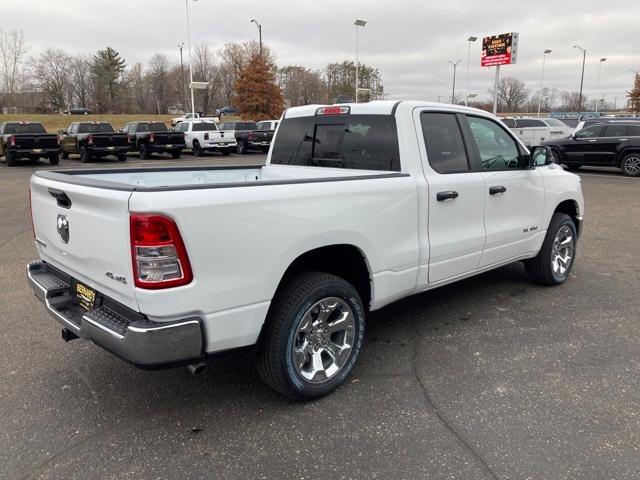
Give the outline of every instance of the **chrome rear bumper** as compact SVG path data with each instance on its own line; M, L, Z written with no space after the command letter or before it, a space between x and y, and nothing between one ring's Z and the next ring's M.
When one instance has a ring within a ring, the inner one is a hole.
M170 322L154 322L108 297L98 294L94 308L87 311L82 308L74 294L76 281L70 276L43 261L36 261L27 265L27 276L36 296L45 304L48 312L69 332L78 337L90 340L108 351L141 368L162 368L198 362L204 358L204 334L200 319L191 318Z

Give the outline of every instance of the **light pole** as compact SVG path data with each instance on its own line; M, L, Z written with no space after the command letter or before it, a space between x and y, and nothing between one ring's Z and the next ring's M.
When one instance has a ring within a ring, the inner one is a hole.
M600 101L604 99L603 91L602 93L601 90L601 75L602 65L607 59L607 57L602 57L604 58L600 58L599 63L598 76L597 93L598 97L596 101L595 110L596 114L597 112L598 114Z
M449 61L449 62L453 67L453 76L452 89L451 104L455 104L455 93L456 73L457 68L458 64L462 61L459 59L455 61Z
M544 77L545 69L546 55L547 55L553 52L549 49L545 49L543 53L542 71L541 76L540 92L539 95L538 110L537 114L539 118L541 112L541 107L544 84Z
M467 93L469 90L469 86L470 64L470 57L471 43L477 41L478 39L477 37L473 36L469 36L467 40L468 42L467 68L466 71L466 80L465 89ZM467 105L466 100L466 95L465 98L465 106Z
M184 76L183 53L184 42L182 42L176 45L178 46L180 53L180 58L181 80L181 87L183 99L182 100L183 105L183 109L186 108L187 101L186 100L185 81Z
M583 83L584 77L584 71L585 67L586 55L587 50L584 48L578 45L574 45L573 48L578 48L582 53L583 58L582 61L582 65L581 78L579 94L578 108L578 112L581 112L582 102Z
M262 58L262 26L257 20L253 19L249 21L251 22L249 23L255 23L258 29L259 37L259 53Z
M356 74L355 97L355 103L358 103L359 77L359 27L364 27L368 22L360 19L356 19L354 22L356 29Z
M193 66L191 50L190 26L189 15L189 0L185 0L186 12L187 37L188 41L189 66L190 78L190 85L191 107L191 113L194 114L195 110L194 91L192 86L193 82Z

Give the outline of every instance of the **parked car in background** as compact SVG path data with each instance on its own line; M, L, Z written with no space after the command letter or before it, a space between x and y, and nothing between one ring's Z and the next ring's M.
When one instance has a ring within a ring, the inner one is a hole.
M279 122L279 120L263 120L265 121L261 121L257 122L257 129L263 131L268 131L270 130L275 131L276 128Z
M0 156L4 156L7 166L15 166L20 159L25 159L36 160L40 158L45 158L49 160L50 164L55 165L59 163L60 159L60 144L58 136L54 134L49 134L41 123L35 122L6 122L0 124Z
M174 127L183 121L200 119L201 120L207 120L215 122L219 121L219 117L207 117L198 113L188 113L179 117L171 118L171 126Z
M284 114L266 165L176 167L98 171L36 171L31 179L32 216L38 259L27 266L27 276L36 295L63 330L63 339L85 338L139 366L150 368L190 365L192 371L201 371L208 354L251 345L259 373L268 384L292 400L309 400L328 394L345 381L362 351L367 314L397 300L522 260L532 281L549 286L562 284L570 277L584 213L580 178L549 162L549 148L539 146L532 154L497 118L481 110L433 103L383 101L357 104L293 107ZM101 369L101 363L82 360L89 349L77 353L82 364Z
M63 113L69 115L88 115L92 113L93 112L89 109L84 107L76 107L64 111Z
M117 132L113 129L112 125L106 122L76 122L69 125L67 129L59 132L62 151L62 158L67 159L70 154L79 154L81 162L87 162L95 158L100 158L108 156L115 156L120 161L125 161L127 158L126 154L129 149L129 136L125 133Z
M221 116L222 115L232 115L238 113L238 109L236 107L230 106L226 106L216 110L216 114Z
M271 130L258 130L258 126L255 122L245 121L231 121L218 124L218 129L231 137L235 137L237 144L237 153L244 154L251 150L258 150L266 153L269 149L274 132Z
M127 123L123 128L123 132L129 135L130 143L130 151L139 152L141 159L148 159L154 153L169 153L175 159L180 158L182 150L185 148L185 142L184 133L180 132L169 131L164 123L160 122L143 121Z
M553 118L525 117L518 117L516 118L509 117L501 119L516 135L528 148L539 145L544 141L556 138L564 138L569 136L573 131L573 129L560 120Z
M632 123L636 123L640 124L640 117L633 116L631 117L601 116L603 117L591 117L584 119L580 120L575 128L574 133L593 125L604 124Z
M571 170L575 170L583 166L605 166L621 168L623 175L636 177L640 176L640 122L632 122L618 121L591 125L564 139L558 139L546 141L542 144L551 147L556 163L561 163Z
M193 156L200 156L207 152L218 151L224 155L228 155L231 150L235 150L237 146L234 136L224 132L219 131L215 123L210 121L196 120L191 121L184 121L177 125L175 131L184 133L186 148L192 149Z

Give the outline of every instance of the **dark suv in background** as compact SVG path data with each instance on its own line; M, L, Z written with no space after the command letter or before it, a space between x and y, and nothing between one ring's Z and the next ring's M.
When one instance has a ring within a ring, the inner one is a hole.
M616 121L591 125L564 139L556 139L543 142L543 145L551 147L556 163L563 163L569 170L574 170L584 166L600 166L619 167L624 175L636 177L640 176L640 122L628 121Z

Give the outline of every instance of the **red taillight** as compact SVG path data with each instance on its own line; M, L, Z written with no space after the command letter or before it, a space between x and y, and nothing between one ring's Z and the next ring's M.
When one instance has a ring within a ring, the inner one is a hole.
M15 135L11 135L9 138L9 146L15 147L16 145L16 139Z
M127 134L127 142L130 143L131 143L131 135L129 134Z
M249 132L248 134L248 138L249 140L253 140L254 138L254 132Z
M155 138L154 133L150 133L149 137L149 141L152 142L156 141L155 140Z
M87 143L89 144L93 144L94 139L93 135L89 135L87 139Z
M205 132L204 136L204 140L209 140L209 133L207 132Z
M185 246L176 224L172 219L161 215L133 214L130 217L130 232L133 272L136 287L147 289L161 289L186 285L192 281L193 275Z
M317 109L316 114L319 115L332 115L349 114L350 108L346 106L329 106L327 107L322 107Z

